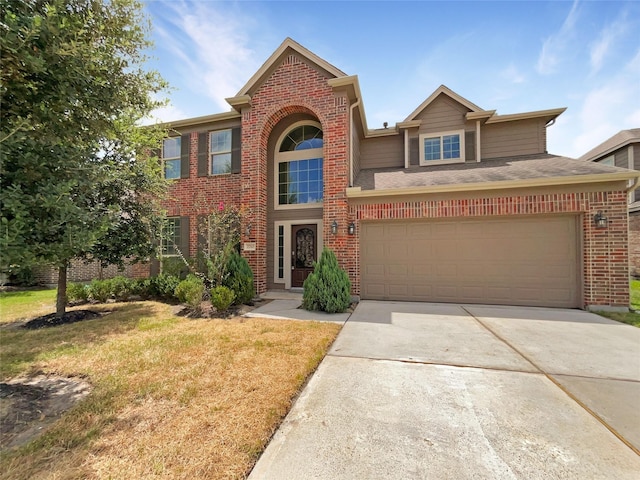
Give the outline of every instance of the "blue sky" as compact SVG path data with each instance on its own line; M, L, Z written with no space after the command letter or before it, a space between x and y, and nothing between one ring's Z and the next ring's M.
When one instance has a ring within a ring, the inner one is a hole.
M290 37L349 75L358 74L369 128L380 128L385 120L391 125L403 120L442 83L482 108L504 114L563 107L569 108L548 131L549 153L577 157L622 129L640 127L640 1L463 2L265 1L172 1L148 0L145 5L153 26L154 51L152 64L172 86L169 106L155 113L157 119L168 121L228 111L230 107L223 98L234 96L286 37Z

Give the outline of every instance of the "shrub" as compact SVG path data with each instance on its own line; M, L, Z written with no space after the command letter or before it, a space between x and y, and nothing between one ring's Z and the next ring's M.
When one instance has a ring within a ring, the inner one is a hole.
M253 273L246 259L234 250L229 257L226 266L227 275L222 284L233 291L235 295L235 304L250 303L254 296Z
M310 310L324 311L330 313L341 313L347 310L350 304L350 282L347 273L339 267L335 254L325 247L319 260L315 265L314 272L310 274L303 284L303 309Z
M164 257L162 260L162 266L161 271L165 274L176 277L182 280L186 279L186 278L189 273L189 267L181 257Z
M157 297L166 300L171 301L176 299L174 291L175 292L176 288L180 282L179 278L174 276L162 273L150 279L150 296Z
M19 286L31 286L36 285L35 275L32 268L29 266L22 266L10 265L8 271L8 283Z
M144 301L152 296L151 287L151 278L140 278L132 282L132 289L131 294L140 296Z
M175 290L175 295L180 303L185 303L190 307L195 309L199 308L201 302L202 302L204 291L204 285L202 280L193 275L188 275L187 278L179 283Z
M117 301L127 301L134 292L134 281L130 279L123 276L117 276L111 279L111 284L112 294Z
M100 303L104 303L111 297L113 293L112 282L109 278L104 280L94 280L90 283L88 287L89 291L89 296L94 300Z
M80 283L76 283L70 282L67 286L67 297L68 301L73 302L86 302L89 297L89 289L87 285Z
M233 303L235 298L235 294L232 290L227 287L223 286L218 286L211 289L211 302L213 307L219 312L223 312L227 310Z

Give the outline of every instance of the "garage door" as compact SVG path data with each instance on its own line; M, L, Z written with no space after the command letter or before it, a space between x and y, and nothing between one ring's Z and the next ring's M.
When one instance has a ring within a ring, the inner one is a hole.
M507 220L405 221L363 222L361 228L360 260L361 264L361 297L367 299L447 302L566 307L579 307L581 303L578 254L577 217L573 216L511 218Z

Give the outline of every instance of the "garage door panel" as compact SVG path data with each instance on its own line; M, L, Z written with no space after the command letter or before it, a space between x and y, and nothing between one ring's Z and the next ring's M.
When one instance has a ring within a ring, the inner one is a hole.
M578 235L576 217L561 216L557 217L526 217L492 220L363 222L361 233L361 281L363 298L427 301L439 301L575 307L580 305L580 292L578 280Z

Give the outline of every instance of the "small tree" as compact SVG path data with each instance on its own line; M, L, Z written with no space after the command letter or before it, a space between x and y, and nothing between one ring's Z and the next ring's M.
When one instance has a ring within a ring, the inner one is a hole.
M347 274L339 265L335 254L329 249L325 247L318 262L314 265L314 272L308 276L303 285L303 308L307 310L316 311L324 311L330 313L341 313L347 310L350 304L350 291L351 285Z
M235 304L249 303L254 297L253 273L246 259L241 256L238 252L233 251L229 257L226 267L226 275L223 284L235 293Z

